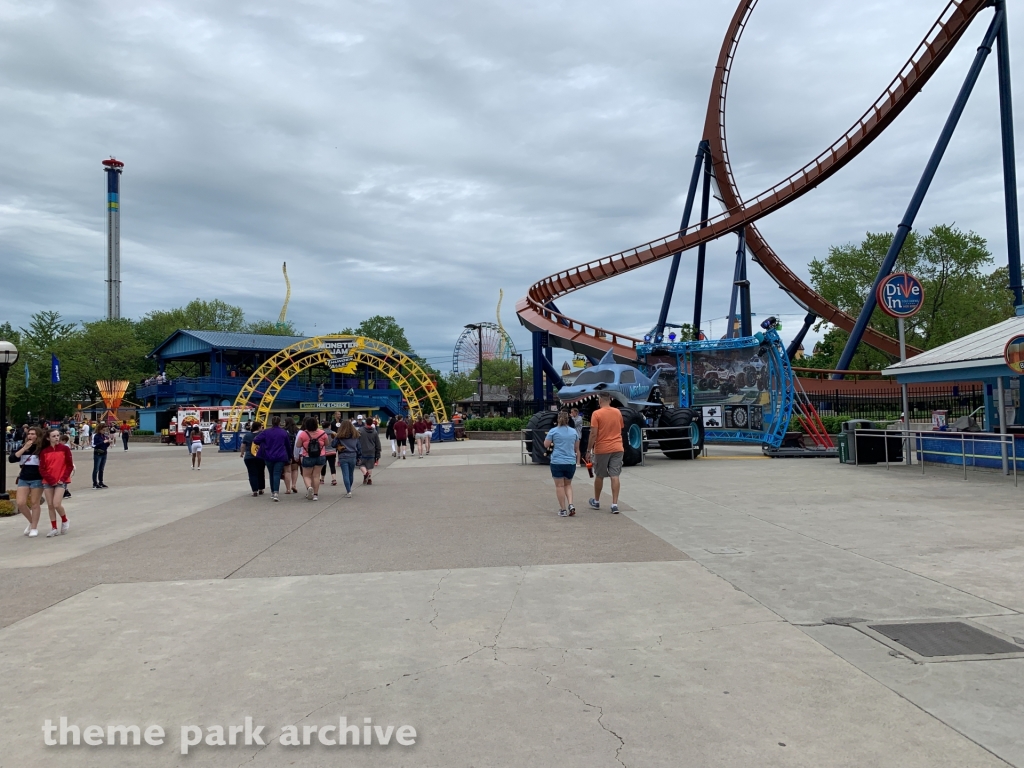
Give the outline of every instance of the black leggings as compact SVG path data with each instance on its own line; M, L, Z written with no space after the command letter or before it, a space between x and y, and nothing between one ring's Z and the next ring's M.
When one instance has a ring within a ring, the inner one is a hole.
M248 458L244 460L248 475L250 487L252 492L256 492L265 490L266 484L266 479L265 464L264 460L257 458Z
M336 475L336 454L325 454L326 460L326 464L321 467L321 478L325 477L329 465L332 476Z

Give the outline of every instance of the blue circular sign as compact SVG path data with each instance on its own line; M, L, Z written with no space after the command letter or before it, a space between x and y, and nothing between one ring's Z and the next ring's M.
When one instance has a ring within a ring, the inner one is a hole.
M895 318L908 318L916 314L923 307L924 291L921 281L908 273L894 273L882 280L878 287L876 295L878 306L887 314Z

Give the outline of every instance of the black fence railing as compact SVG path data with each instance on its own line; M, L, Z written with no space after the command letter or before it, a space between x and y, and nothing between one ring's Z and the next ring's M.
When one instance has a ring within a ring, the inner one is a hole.
M900 390L841 392L837 391L832 393L814 392L807 393L808 400L812 403L821 415L838 416L842 415L857 418L878 420L901 418L902 407ZM984 405L984 390L981 385L969 388L955 387L914 387L910 389L909 404L911 421L931 421L932 411L947 410L949 421L968 415Z

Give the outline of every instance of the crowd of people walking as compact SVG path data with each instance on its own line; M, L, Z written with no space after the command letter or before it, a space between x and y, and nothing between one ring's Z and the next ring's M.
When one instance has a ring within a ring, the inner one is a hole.
M301 477L306 500L318 501L321 486L330 474L330 485L337 486L340 472L346 498L351 498L357 469L364 485L373 485L373 469L378 466L381 456L381 443L376 419L360 416L345 420L338 411L331 420L322 425L315 416L306 416L300 425L291 417L272 416L269 428L257 423L248 424L241 440L241 455L246 467L252 496L262 496L267 490L268 478L271 499L277 503L282 495L300 494L298 481Z

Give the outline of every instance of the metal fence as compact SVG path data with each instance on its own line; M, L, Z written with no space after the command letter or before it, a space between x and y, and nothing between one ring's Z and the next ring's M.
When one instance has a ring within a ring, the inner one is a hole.
M899 390L887 390L848 392L808 392L808 398L821 415L840 416L877 420L900 417L902 413L901 395ZM909 395L910 421L930 421L932 411L947 410L949 421L970 414L984 405L984 390L981 385L969 388L953 387L912 387Z

